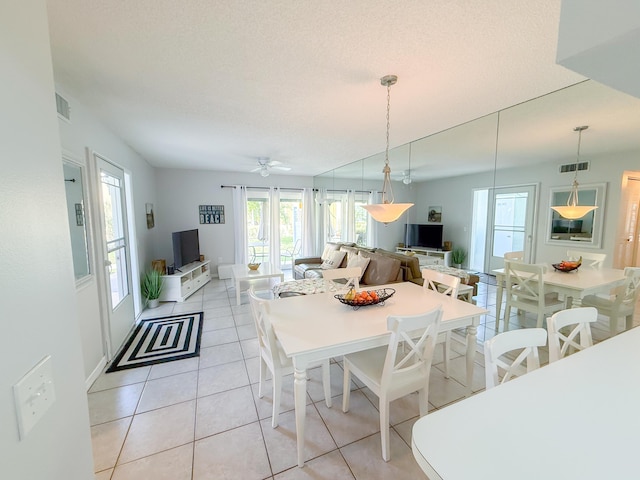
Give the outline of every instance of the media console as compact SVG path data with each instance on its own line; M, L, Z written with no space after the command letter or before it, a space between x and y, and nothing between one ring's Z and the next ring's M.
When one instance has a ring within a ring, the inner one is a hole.
M397 247L396 251L399 253L404 253L408 251L414 252L419 260L420 265L442 265L447 267L451 267L451 252L449 251L437 250L417 247L409 248Z
M194 262L180 267L181 271L177 271L172 275L162 275L164 285L159 301L170 301L183 302L190 296L206 284L211 279L209 266L210 260L202 262Z

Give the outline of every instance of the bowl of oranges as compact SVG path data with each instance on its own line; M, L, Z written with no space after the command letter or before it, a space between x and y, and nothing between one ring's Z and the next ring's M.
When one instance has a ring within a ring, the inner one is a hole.
M564 260L559 263L553 264L552 265L555 270L567 273L578 269L581 265L582 261L582 256L577 261L571 260Z
M380 304L392 296L395 292L395 290L391 288L387 288L375 290L363 290L359 292L352 288L345 294L334 295L334 297L344 304L351 306L355 309L365 306L371 305Z

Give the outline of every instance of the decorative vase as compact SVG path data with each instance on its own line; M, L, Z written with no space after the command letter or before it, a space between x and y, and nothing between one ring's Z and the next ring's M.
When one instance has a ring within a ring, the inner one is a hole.
M148 308L153 309L153 308L157 308L159 305L159 299L149 299L148 302Z

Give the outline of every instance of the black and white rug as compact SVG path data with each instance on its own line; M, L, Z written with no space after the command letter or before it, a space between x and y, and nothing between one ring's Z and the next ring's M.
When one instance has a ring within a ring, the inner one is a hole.
M199 355L203 318L203 312L198 312L143 320L139 323L121 350L116 356L106 373L127 369L194 357Z

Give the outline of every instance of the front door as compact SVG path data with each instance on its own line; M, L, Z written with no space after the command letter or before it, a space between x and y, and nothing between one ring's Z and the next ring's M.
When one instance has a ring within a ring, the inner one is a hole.
M504 253L514 251L525 251L525 261L531 261L532 239L534 221L536 185L525 185L524 186L493 188L490 228L487 243L489 247L487 251L488 271L504 267Z
M100 217L102 244L102 258L104 265L103 297L105 301L107 317L107 341L108 359L110 360L122 344L134 324L135 319L131 275L131 267L129 249L129 238L127 226L124 171L120 168L99 156L95 154L96 166L99 177Z

